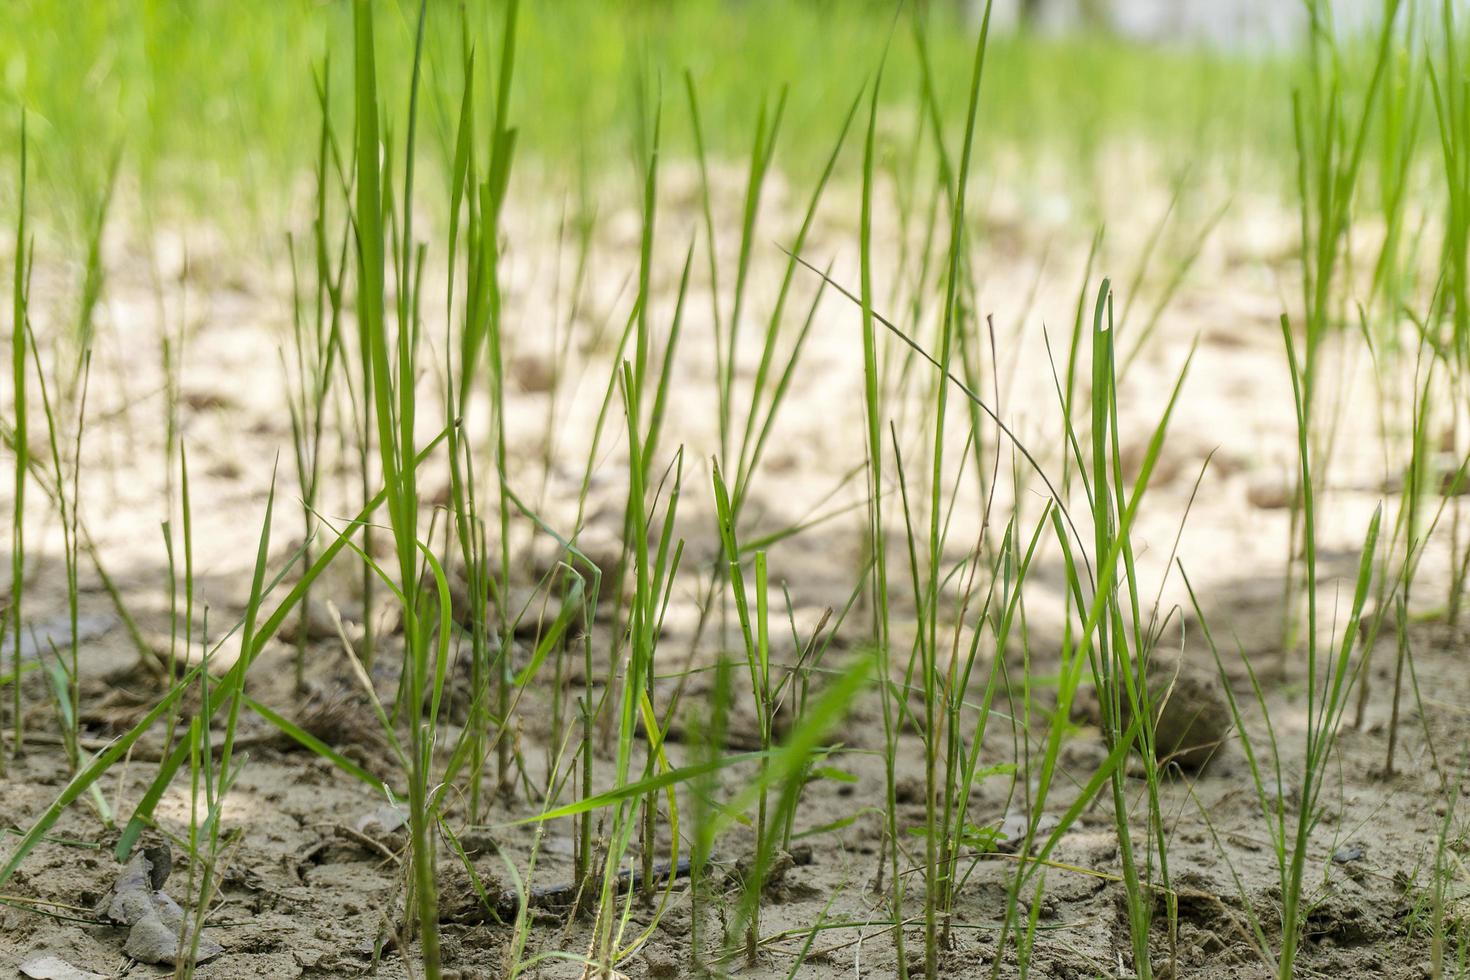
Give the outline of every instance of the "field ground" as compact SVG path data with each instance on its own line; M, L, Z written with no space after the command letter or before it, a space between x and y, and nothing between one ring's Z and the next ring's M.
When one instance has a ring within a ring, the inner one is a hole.
M1177 551L1196 586L1249 719L1258 715L1232 643L1269 679L1267 705L1278 739L1293 746L1304 725L1301 664L1278 668L1293 432L1276 316L1281 244L1250 233L1273 222L1260 213L1227 220L1129 376L1121 410L1146 429L1191 343L1199 342L1186 408L1177 415L1155 479L1151 519L1137 531L1141 563L1161 581L1187 510ZM1384 633L1362 727L1345 731L1326 783L1323 824L1311 854L1307 957L1310 970L1350 977L1422 975L1428 932L1424 882L1446 812L1446 779L1470 732L1470 679L1458 665L1466 631L1426 622L1412 628L1423 714L1406 704L1395 775L1383 775L1392 687L1392 637ZM374 830L382 799L255 718L244 720L236 746L250 757L224 808L225 823L240 828L211 930L228 951L198 976L334 976L365 969L385 917L401 913L402 829ZM169 242L161 271L191 306L179 423L191 450L198 582L216 624L238 616L256 530L240 516L264 512L273 459L291 436L276 408L285 394L273 349L289 299L264 271L224 279L228 259ZM160 495L162 376L156 344L152 276L121 232L110 243L106 340L98 345L86 497L109 502L86 515L130 608L161 650L168 645L168 615L153 507ZM894 967L886 926L835 925L882 918L873 889L881 837L882 739L876 704L859 704L834 739L855 782L817 783L806 796L797 831L858 819L804 841L811 858L773 885L765 958L742 976L784 976L813 923L826 921L800 975L890 974ZM1165 790L1170 867L1180 899L1177 964L1182 976L1252 976L1262 970L1242 903L1267 922L1279 887L1242 750L1228 741L1203 773L1175 776ZM860 386L859 313L843 298L824 299L751 523L775 529L814 513L839 511L830 494L861 456ZM1052 445L1057 421L1041 328L1071 315L1025 305L1085 258L1086 241L1038 240L1006 221L1003 205L982 224L985 310L996 318L1007 420L1037 446ZM1109 974L1126 943L1112 816L1092 807L1053 851L1034 967L1049 977ZM293 695L289 641L269 645L250 691L370 767L385 766L384 747L333 634L313 635L309 698ZM551 337L527 331L511 350L514 477L552 522L574 517L576 475L544 468ZM90 588L81 609L90 633L82 725L97 742L129 728L158 698L104 592ZM801 629L846 602L862 552L861 522L840 515L771 552ZM13 881L37 898L89 907L110 887L109 834L79 805ZM501 827L536 810L519 797L459 831L485 880L496 881L539 849L532 885L572 881L568 828ZM1384 463L1349 429L1331 476L1329 596L1349 587L1359 528L1385 491ZM66 781L65 758L37 687L26 755L1 782L5 824L25 828ZM945 956L947 974L985 976L1010 853L977 857L955 916L966 926ZM117 962L117 932L5 910L6 968L42 947L96 970ZM713 442L708 316L690 318L671 397L674 439L691 449ZM445 895L446 961L467 976L498 976L507 943L462 880ZM707 695L708 679L684 667L709 668L712 636L692 651L699 590L674 596L663 641L676 654L659 694ZM677 976L686 968L688 920L680 881L646 951L626 969L630 976ZM1053 671L1061 626L1061 570L1041 566L1030 622L1030 670L1038 679ZM517 742L536 784L558 746L551 741L551 678L525 691ZM1161 588L1160 614L1174 619L1163 645L1206 672L1214 665L1176 571ZM528 323L542 310L560 258L553 240L518 254L509 295ZM578 366L554 433L573 459L597 409L596 374ZM623 282L594 282L572 342L590 365L607 356L605 324ZM33 571L32 621L65 631L65 583L54 559ZM1062 754L1065 781L1085 782L1106 753L1097 730L1081 717ZM120 810L147 785L162 741L143 739L108 790ZM1022 810L1024 789L993 777L971 801L972 820L990 824ZM620 487L593 492L584 543L616 541ZM546 910L532 933L532 949L582 949L585 930ZM695 501L680 520L692 552L707 564L714 553L712 506ZM843 227L819 227L808 251L852 265ZM922 779L902 777L900 823L922 823ZM352 628L362 615L346 575L325 591ZM631 215L613 215L596 253L627 251ZM187 788L175 787L158 812L164 825L187 826ZM1023 730L993 729L986 754L1010 759ZM957 541L978 532L978 501L958 519ZM737 833L719 846L721 860L735 860L748 845ZM899 741L899 761L923 757L912 733ZM707 310L708 281L695 280L690 308ZM518 542L529 562L546 556L546 540ZM279 538L290 542L296 516L281 508ZM1442 603L1443 567L1422 585ZM859 625L839 631L838 644L862 642ZM731 744L754 744L750 716ZM577 974L581 966L546 964L545 975ZM664 220L692 228L696 215L674 211ZM395 955L385 956L382 975L404 975ZM676 282L661 282L658 302L669 305ZM1358 403L1344 425L1374 417ZM454 883L457 861L444 857L444 878ZM107 387L104 378L128 378L128 391ZM633 924L649 920L650 910L634 905Z

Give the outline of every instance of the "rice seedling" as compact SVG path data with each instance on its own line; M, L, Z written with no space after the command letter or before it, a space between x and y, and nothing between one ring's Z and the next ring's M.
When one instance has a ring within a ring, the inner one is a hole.
M883 515L883 446L881 422L884 411L878 361L877 319L874 309L874 287L872 239L875 146L878 98L882 82L881 69L872 86L864 146L862 191L859 235L864 397L867 520L864 529L865 551L871 562L871 596L869 604L872 627L871 641L877 653L876 669L882 683L881 700L884 737L885 783L883 834L874 891L882 891L885 872L888 876L888 911L896 927L893 932L895 953L900 977L906 978L908 969L903 922L904 883L899 873L899 840L897 814L896 729L895 708L888 686L892 671L889 637L889 604L886 524Z
M13 727L10 755L18 756L22 749L23 727L21 704L21 659L25 570L25 493L30 456L27 411L28 394L27 361L27 304L32 244L26 233L25 191L26 183L26 141L23 119L21 136L19 202L12 282L12 387L14 407L12 448L15 458L11 542L11 575L8 616L8 633L13 645L11 706Z
M1467 954L1463 925L1458 923L1451 926L1447 921L1447 905L1456 875L1446 851L1455 843L1451 838L1452 831L1459 829L1454 816L1460 798L1461 782L1457 779L1446 802L1445 811L1436 840L1430 890L1430 907L1429 936L1431 944L1430 973L1437 980L1445 976L1447 955L1454 957L1453 976L1464 976L1467 969Z
M192 500L190 490L187 449L181 442L179 449L179 471L181 532L179 545L182 551L184 604L182 646L186 660L194 642L194 618L196 593ZM170 645L167 677L174 678L179 674L178 570L172 528L169 521L164 521L163 529L168 560L170 587ZM165 741L166 748L172 748L179 722L177 706L169 711ZM207 636L201 636L201 648L207 647ZM201 694L208 693L201 687Z

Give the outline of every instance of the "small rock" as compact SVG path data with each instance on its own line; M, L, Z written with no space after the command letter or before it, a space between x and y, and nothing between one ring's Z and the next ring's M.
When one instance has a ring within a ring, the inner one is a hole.
M550 392L555 387L557 379L557 370L554 360L548 357L526 353L511 358L510 373L522 391L531 394L540 394Z
M1365 848L1361 845L1351 842L1337 848L1334 852L1331 859L1334 864L1345 865L1362 859L1365 855Z
M292 957L297 966L305 970L315 970L319 968L326 957L326 951L319 948L299 949L292 950ZM318 938L323 938L319 934Z
M499 841L488 831L471 827L459 834L458 841L460 846L468 855L499 853Z
M1025 838L1030 824L1030 819L1027 814L1017 812L1006 815L999 826L995 837L997 849L1006 853L1013 853L1018 850ZM1032 843L1044 841L1059 824L1059 818L1051 814L1042 814L1037 821Z
M49 653L53 647L66 648L71 642L72 634L69 616L64 615L39 623L29 622L25 624L19 645L20 658L33 660L43 653ZM117 617L110 614L92 614L78 616L76 640L84 642L99 638L119 624ZM16 643L14 637L7 637L0 641L0 657L8 660L15 655Z
M787 875L793 868L809 864L812 856L810 849L797 846L791 851L777 850L764 870L763 889L772 890L779 889L784 882ZM747 854L737 859L727 876L728 883L734 885L750 880L755 870L755 855Z
M326 602L310 597L295 616L288 618L279 631L278 636L283 642L294 643L300 640L304 624L306 642L317 642L335 640L339 637L337 625L340 616L334 615Z
M130 957L141 962L157 964L172 963L180 949L180 936L166 925L158 914L144 915L136 921L130 931L123 951ZM188 945L186 940L182 950L187 953Z
M1083 774L1095 772L1100 769L1107 758L1107 749L1099 737L1080 737L1069 739L1063 746L1061 752L1061 763L1067 769L1075 773Z
M514 918L520 902L520 895L504 885L490 861L476 867L473 874L463 863L456 862L441 876L439 909L440 921L466 925L499 924Z
M391 833L403 827L408 821L408 813L406 808L399 805L386 804L359 818L353 826L360 833L378 836Z
M22 975L33 980L108 980L105 975L78 969L55 955L40 955L27 960L20 965L19 970Z
M397 947L397 937L395 931L387 930L382 932L364 936L353 946L353 952L363 958L377 959L386 954Z
M1470 475L1463 474L1454 453L1439 453L1432 464L1439 478L1441 493L1446 496L1458 496L1470 493Z
M1300 789L1295 783L1289 783L1279 789L1274 785L1266 786L1266 802L1268 806L1280 813L1295 811L1300 802Z
M191 390L184 390L179 392L178 397L180 403L197 412L214 411L227 411L238 406L227 394L217 391Z
M1247 489L1247 499L1252 506L1261 509L1283 509L1291 505L1295 492L1295 484L1281 476L1273 474L1262 474L1253 479Z
M679 976L681 972L679 961L668 951L660 947L648 947L643 954L648 976L652 978L670 978Z

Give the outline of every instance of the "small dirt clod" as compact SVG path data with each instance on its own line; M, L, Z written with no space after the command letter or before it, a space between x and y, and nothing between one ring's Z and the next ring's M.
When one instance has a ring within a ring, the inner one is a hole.
M1173 762L1188 770L1200 770L1221 752L1230 735L1233 718L1219 678L1213 673L1184 662L1177 657L1156 653L1150 660L1147 670L1147 685L1155 717L1155 751L1159 760Z

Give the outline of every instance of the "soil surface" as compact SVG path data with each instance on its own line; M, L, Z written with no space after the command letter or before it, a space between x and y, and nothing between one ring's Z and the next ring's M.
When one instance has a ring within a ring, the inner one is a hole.
M1137 460L1192 345L1195 359L1136 531L1141 579L1157 588L1168 648L1193 670L1217 673L1172 557L1176 552L1198 594L1258 752L1267 734L1242 662L1256 669L1281 753L1280 806L1294 823L1307 718L1305 657L1281 649L1294 427L1278 317L1294 286L1292 218L1270 199L1239 198L1123 379L1122 426ZM291 322L285 264L196 230L160 233L148 250L123 230L113 233L84 452L82 516L145 641L168 650L170 617L161 523L169 514L160 336L185 327L179 423L189 451L199 606L217 637L242 611L274 459L281 457L272 570L302 541L279 356ZM1302 974L1351 978L1428 976L1430 875L1470 727L1470 677L1463 664L1466 630L1443 623L1449 552L1442 533L1424 557L1409 636L1416 689L1405 682L1392 773L1386 772L1396 642L1391 628L1379 637L1361 726L1353 704L1327 772L1307 875L1310 904ZM245 714L235 750L248 759L222 807L228 869L206 932L224 951L198 969L198 977L288 977L411 976L395 944L402 922L407 837L379 794ZM603 215L585 294L574 307L567 293L575 258L557 247L557 211L550 206L509 214L510 430L512 482L552 528L575 527L578 487L636 271L638 215L630 206ZM860 319L855 307L828 290L742 523L749 537L835 513L770 550L771 579L789 589L797 631L808 636L827 608L842 609L864 563L860 477L864 448ZM769 891L761 959L729 965L743 977L785 977L806 947L799 977L895 976L895 946L875 884L881 870L882 728L877 701L864 700L833 735L834 764L857 778L812 782L795 823L801 855ZM1275 944L1280 887L1271 838L1240 742L1232 732L1201 771L1171 771L1164 798L1178 935L1158 924L1156 967L1191 977L1266 977L1251 921ZM1046 352L1065 348L1088 246L1066 213L991 190L975 238L981 309L994 317L998 411L1053 476L1061 471L1060 416ZM708 276L697 251L663 446L685 448L679 532L689 543L661 640L657 702L702 699L716 654L739 645L716 621L697 636L698 609L716 552L708 459L719 452ZM156 974L124 958L125 931L99 914L121 869L110 854L117 835L83 797L8 883L0 915L0 977L44 953L105 976ZM513 868L543 890L572 881L571 825L512 825L542 809L524 786L543 786L584 679L569 660L558 687L548 667L520 704L514 733L525 778L473 823L461 799L447 818L490 890L510 888ZM1086 811L1050 856L1032 976L1119 976L1129 948L1110 802ZM1323 404L1338 417L1322 509L1324 628L1344 621L1363 535L1379 500L1393 516L1398 448L1384 449L1367 358L1343 354ZM309 647L306 696L292 690L292 643L272 642L251 673L249 693L390 782L395 768L336 637L318 630ZM161 694L90 566L83 573L82 728L94 749L137 722ZM26 747L0 778L0 826L22 833L59 794L70 776L43 678L26 675ZM966 854L945 975L989 976L1014 853ZM440 853L446 964L461 977L501 977L512 954L512 931L489 918L453 855ZM33 493L28 651L65 643L65 595L57 521ZM630 978L690 975L688 878L675 878L664 910L633 900L627 939L657 919L647 943L619 967ZM652 321L667 329L687 243L699 222L696 171L675 166L666 175ZM806 192L777 185L766 199L746 333L758 333L778 287L782 258ZM624 496L620 411L599 451L581 542L590 555L615 553ZM1062 627L1063 571L1053 548L1033 570L1026 637L1035 678L1054 666ZM857 283L854 187L835 188L806 252L843 284ZM181 775L159 807L151 845L174 844L166 891L187 902L189 787ZM125 820L154 773L164 734L154 730L100 784L112 813ZM1132 199L1143 218L1114 226L1101 266L1125 284L1163 198L1142 188ZM1063 751L1064 776L1046 811L1060 813L1106 753L1083 711ZM588 923L537 907L523 956L588 951ZM890 404L899 442L915 455L932 376L913 362ZM71 314L71 270L38 254L34 287L40 336ZM1028 784L997 774L976 787L968 819L991 827L1024 810ZM924 820L921 741L905 731L899 749L899 824L906 830ZM990 726L984 760L1024 763L1019 682ZM357 507L351 446L329 458L321 512L342 519ZM362 629L357 567L345 558L315 593L339 608L350 634ZM951 537L957 560L981 532L982 501L972 479L961 490ZM1123 350L1144 325L1168 275L1145 276L1135 306L1118 296ZM1041 513L1041 481L1023 470L1019 495L1002 482L995 511L1008 515L1018 497L1025 528ZM548 539L521 521L512 549L519 567L538 570L555 557ZM732 171L717 195L717 228L737 229L741 175ZM731 868L752 846L740 827L717 842L716 859ZM423 433L437 432L438 374L422 379ZM896 270L904 231L885 213L877 237ZM834 656L868 636L861 610L840 626ZM715 903L705 933L734 927L734 891ZM799 273L787 319L803 316L818 283ZM579 964L547 956L528 976L578 976ZM443 311L428 305L424 338L440 361ZM747 705L737 705L731 748L748 747L753 731ZM758 353L747 343L738 374L747 391ZM920 837L905 836L904 866L922 861ZM423 477L430 498L446 486L442 466ZM391 614L369 611L391 652ZM1460 854L1461 816L1450 814L1450 853ZM750 776L737 767L720 775L729 793ZM721 258L732 260L739 239L722 231ZM1021 466L1001 439L1000 473ZM913 622L913 605L898 601L894 623ZM39 915L31 900L58 903L63 915ZM994 430L986 430L987 470L998 449ZM1022 643L1007 651L1019 679ZM923 950L916 920L907 949ZM923 908L917 871L911 909ZM1448 915L1464 914L1453 887ZM893 554L906 552L895 520ZM388 698L391 672L374 678Z

